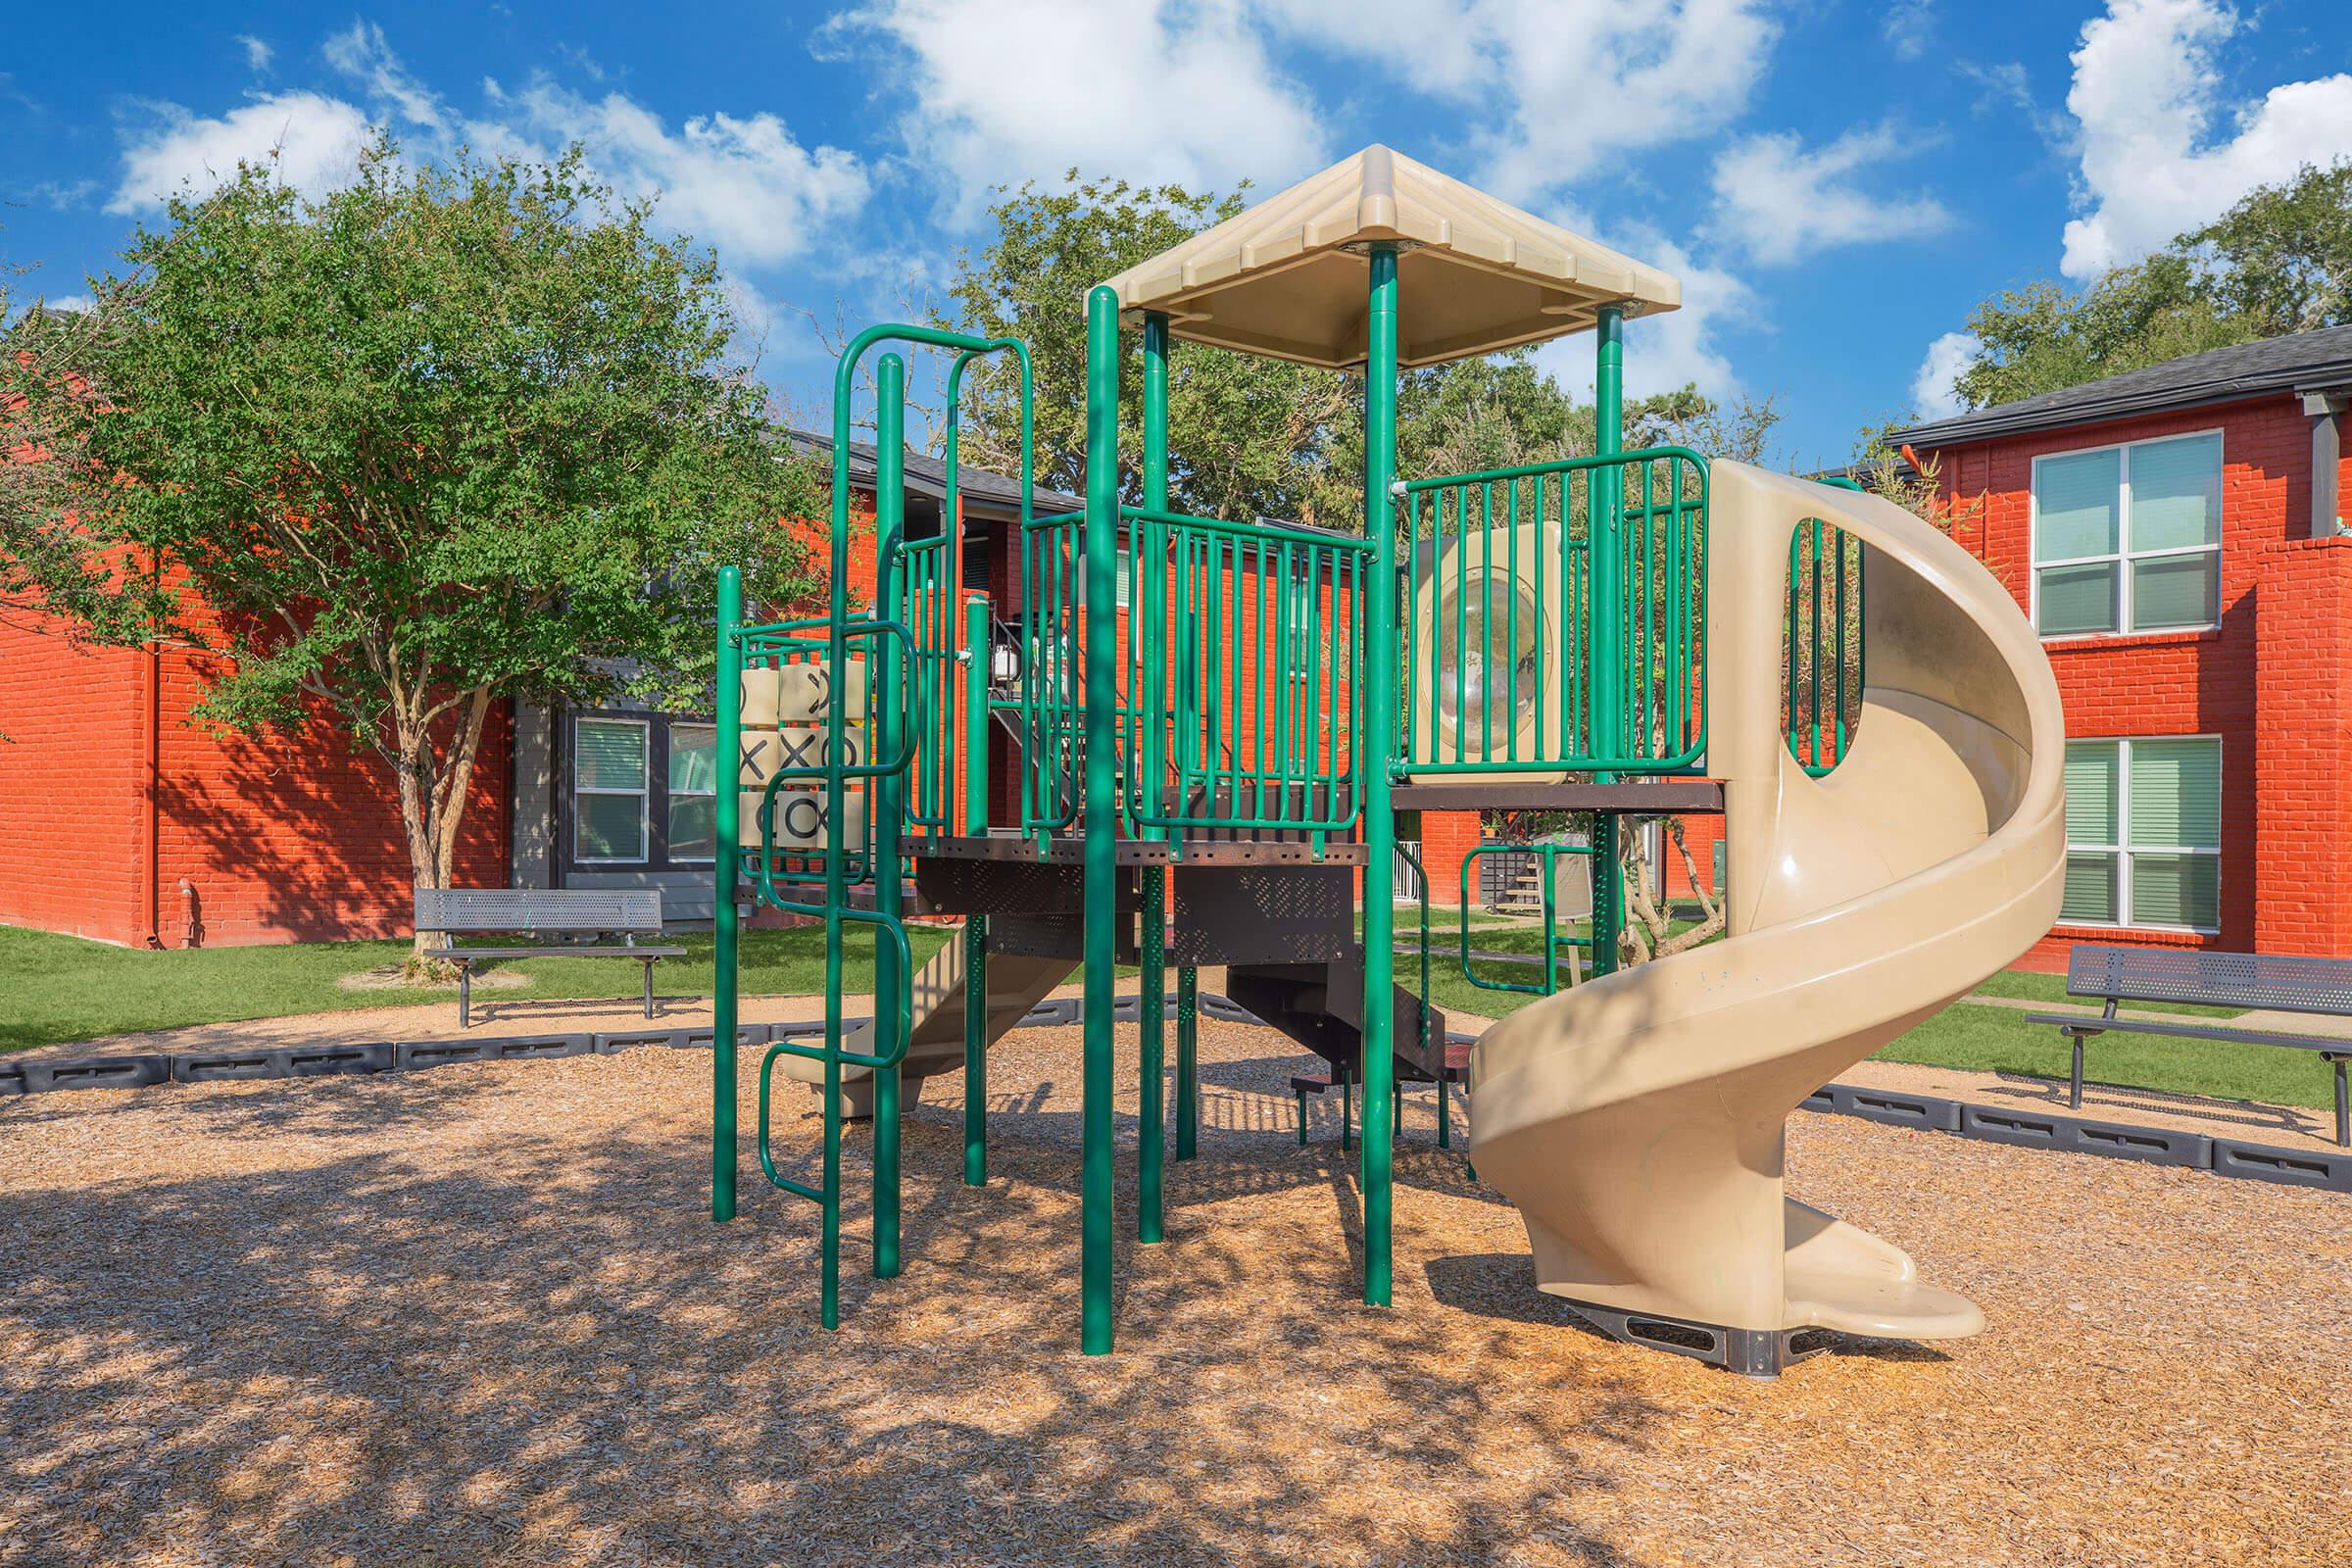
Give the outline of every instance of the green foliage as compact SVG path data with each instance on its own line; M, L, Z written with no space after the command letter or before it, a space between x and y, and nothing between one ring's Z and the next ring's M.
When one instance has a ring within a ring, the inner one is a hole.
M1034 361L1037 482L1074 493L1084 488L1086 296L1092 286L1241 210L1242 194L1219 197L1175 186L1137 187L1120 180L1081 180L1073 170L1060 190L1026 182L990 208L997 231L978 256L962 254L949 297L955 309L934 311L934 323L944 328L1027 339ZM1189 345L1172 357L1170 379L1170 502L1181 510L1235 516L1298 515L1329 426L1349 408L1342 378L1329 372ZM966 377L963 452L972 462L1006 472L1018 471L1018 389L1015 368L1001 357L975 363ZM1121 450L1141 450L1141 377L1121 376ZM1132 471L1125 477L1129 500L1140 499L1140 480Z
M2212 224L2182 235L2142 263L2113 271L2079 292L2045 280L2005 292L1976 308L1966 324L1982 345L1955 387L1969 409L2010 402L2236 343L2352 322L2352 162L2325 169L2307 166L2288 183L2255 189Z
M733 328L712 259L655 236L644 205L621 206L582 177L579 161L410 167L386 141L366 156L355 184L313 203L250 165L211 197L174 199L165 228L142 229L76 334L35 329L14 386L55 452L38 486L9 481L0 550L19 585L100 640L175 642L215 655L199 716L234 731L292 729L324 714L392 761L419 881L443 879L484 713L501 697L592 702L623 689L656 704L707 706L715 565L743 563L754 596L785 600L807 589L805 546L774 519L815 512L815 478L770 441L763 393L726 355Z

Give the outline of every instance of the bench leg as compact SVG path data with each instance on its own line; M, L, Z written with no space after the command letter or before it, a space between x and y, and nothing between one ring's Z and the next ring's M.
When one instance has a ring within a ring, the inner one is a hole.
M654 1017L654 1005L652 978L655 959L641 960L644 973L643 988L643 998L644 1017L650 1020Z
M2352 1085L2348 1085L2347 1068L2352 1061L2339 1056L2334 1062L2335 1082L2335 1122L2336 1140L2340 1147L2352 1148Z
M461 979L461 1030L470 1028L469 1008L470 991L470 966L469 962L460 961Z
M2071 1037L2072 1049L2072 1069L2070 1085L2070 1108L2081 1109L2082 1102L2084 1040L2080 1034Z

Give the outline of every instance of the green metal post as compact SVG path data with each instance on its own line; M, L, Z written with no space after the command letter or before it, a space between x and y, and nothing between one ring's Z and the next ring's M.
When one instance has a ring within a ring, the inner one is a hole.
M1149 1245L1164 1238L1165 1081L1165 871L1154 865L1142 874L1139 1009L1140 1098L1138 1143L1139 1204L1138 1240ZM1143 498L1145 507L1163 512L1167 505L1168 320L1162 314L1148 315L1143 327ZM1139 554L1130 562L1134 604L1152 616L1164 613L1165 593L1155 592L1161 581L1156 562L1148 571ZM1144 744L1139 736L1135 754L1153 776L1141 777L1133 786L1159 815L1156 746ZM1138 711L1136 722L1156 729L1163 720L1158 711ZM1158 680L1140 681L1136 693L1158 692ZM1136 630L1130 630L1131 647L1142 645ZM1147 830L1152 836L1165 838L1166 830Z
M1098 285L1088 297L1087 447L1084 562L1083 899L1086 915L1083 943L1082 1259L1082 1351L1107 1354L1113 1344L1114 1205L1112 1129L1114 924L1116 906L1116 627L1114 603L1119 514L1117 461L1118 349L1117 299L1113 290Z
M714 869L713 1103L711 1209L714 1223L733 1219L737 1202L737 1109L738 919L735 886L739 872L739 799L736 776L740 753L742 578L740 568L728 564L719 569L716 588L715 746L721 771L714 803L717 840Z
M1363 1125L1362 1180L1366 1303L1386 1306L1392 1297L1392 1089L1394 1069L1394 823L1390 771L1398 741L1397 562L1390 490L1395 479L1397 363L1397 258L1393 246L1376 244L1369 258L1365 422L1365 528L1375 546L1367 604L1365 733L1356 740L1364 774L1363 835L1367 858L1364 879Z
M1615 759L1624 747L1622 676L1627 658L1621 612L1623 594L1621 559L1622 470L1612 466L1594 466L1589 480L1592 629L1591 742L1595 758ZM1597 975L1615 971L1623 917L1618 816L1599 812L1594 820L1592 885L1592 971ZM1596 312L1595 457L1607 458L1622 452L1622 308L1610 305ZM1613 782L1614 772L1595 771L1594 782Z
M880 614L891 613L899 556L904 544L905 360L893 352L879 360L876 415L875 602ZM873 1275L891 1279L900 1273L901 1171L901 1068L873 1068ZM872 858L876 913L895 922L902 914L901 835L905 805L903 776L894 772L875 779L869 789L868 842ZM875 942L875 1054L892 1057L911 1023L907 977L901 973L894 944ZM902 704L894 662L877 641L869 660L877 710L877 756L898 758L904 745Z
M975 913L965 923L964 1181L969 1186L984 1186L987 1178L986 1130L987 916ZM988 787L990 604L986 596L974 595L965 602L965 833L976 836L987 833L989 822Z

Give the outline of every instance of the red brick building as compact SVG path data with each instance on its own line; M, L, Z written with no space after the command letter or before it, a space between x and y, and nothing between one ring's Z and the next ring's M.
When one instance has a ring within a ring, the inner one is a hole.
M2065 917L2027 962L2056 967L2073 941L2095 940L2352 956L2352 545L2341 516L2346 471L2338 425L2352 392L2352 326L2228 348L1914 428L1900 437L1936 472L1959 537L2008 585L2040 630L2068 710L2069 855Z

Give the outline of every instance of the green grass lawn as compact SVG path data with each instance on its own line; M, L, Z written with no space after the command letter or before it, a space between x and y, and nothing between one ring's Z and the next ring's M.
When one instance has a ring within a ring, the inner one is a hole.
M18 928L0 926L0 1052L152 1029L451 999L453 1016L456 989L349 989L343 978L403 960L412 945L403 940L148 952ZM742 945L741 985L746 994L802 995L822 993L824 954L821 928L746 931ZM485 991L479 999L497 1002L634 997L640 976L635 964L612 959L536 958L501 961L495 968L528 977L529 985ZM711 937L691 932L662 939L688 951L682 958L663 959L655 971L658 996L709 996L712 987ZM851 991L870 990L871 937L853 930L849 939ZM907 929L916 963L922 963L948 939L945 929L915 924Z
M401 940L158 952L130 950L36 931L0 926L0 1052L135 1031L450 999L456 989L348 989L343 978L402 960L411 945ZM2091 1043L2087 1076L2104 1082L2325 1109L2333 1103L2329 1071L2306 1053L2203 1042L2117 1037ZM1881 1053L1883 1059L2064 1079L2069 1052L2056 1031L2007 1007L1959 1004L1917 1028ZM746 994L813 995L823 986L823 932L802 929L745 933L741 983ZM505 961L498 968L528 977L529 985L485 993L492 1002L633 997L636 973L621 961L547 957ZM1529 995L1475 987L1462 978L1452 946L1453 930L1432 927L1431 998L1447 1011L1500 1018L1537 999ZM707 997L711 987L711 939L703 933L665 939L689 951L657 969L658 995ZM2008 971L1985 983L1985 994L2063 1002L2064 978ZM1522 926L1476 931L1475 945L1497 952L1536 953L1540 934ZM854 931L850 939L850 990L869 989L871 939ZM949 939L943 927L914 925L908 933L918 964ZM1419 956L1399 953L1396 977L1410 990L1419 989ZM1536 970L1490 963L1481 978L1527 981Z

